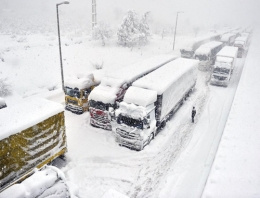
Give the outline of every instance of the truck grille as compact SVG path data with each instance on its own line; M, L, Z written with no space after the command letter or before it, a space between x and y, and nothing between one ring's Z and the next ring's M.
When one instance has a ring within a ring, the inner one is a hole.
M116 131L117 134L124 138L133 139L140 139L140 136L139 135L134 133L130 133L121 129L117 128Z
M213 75L215 79L223 81L227 79L227 77L221 76L219 76Z

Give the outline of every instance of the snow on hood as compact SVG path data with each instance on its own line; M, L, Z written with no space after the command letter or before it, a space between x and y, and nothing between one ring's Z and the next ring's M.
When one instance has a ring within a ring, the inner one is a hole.
M40 98L33 97L25 99L23 101L19 102L16 104L0 110L0 140L1 140L8 137L9 136L19 132L35 125L36 124L41 122L47 119L52 116L64 111L64 109L62 105L61 104L44 99Z
M216 64L219 63L232 63L233 62L233 58L227 57L225 57L217 56L216 60Z
M133 103L133 104L145 107L153 103L157 100L157 92L152 90L145 89L137 87L131 86L126 92L125 96L124 97L124 102L129 103Z
M146 109L145 107L136 105L132 103L129 104L125 102L121 102L120 105L119 109L117 109L115 113L116 113L116 117L117 116L120 114L130 116L135 119L140 119L144 118L147 114Z
M100 85L96 87L95 87L91 92L88 98L90 100L98 101L108 104L106 103L114 104L114 103L116 99L118 91L119 93L120 88L107 86Z
M73 88L83 89L88 88L95 84L94 79L94 78L93 74L90 74L86 76L77 76L71 77L64 82L65 87L66 86L75 89Z

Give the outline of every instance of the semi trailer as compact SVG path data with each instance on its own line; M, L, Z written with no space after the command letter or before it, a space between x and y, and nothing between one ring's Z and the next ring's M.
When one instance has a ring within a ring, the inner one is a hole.
M98 86L90 93L89 98L90 124L95 127L97 127L108 130L112 130L111 122L111 118L109 113L109 109L116 109L118 102L122 101L126 91L133 82L138 79L159 68L165 64L175 59L177 56L165 54L167 55L161 55L155 56L128 66L122 68L105 77L101 80L101 84Z
M35 168L40 168L49 163L59 156L64 155L67 150L65 129L64 110L62 105L45 99L37 98L33 97L20 101L16 104L0 110L0 168L0 192L5 189L29 176Z
M119 108L115 110L114 114L115 116L115 120L112 124L116 139L120 146L121 145L138 150L142 150L157 134L160 130L165 127L166 123L179 108L192 91L196 83L198 68L198 60L178 58L134 82L130 88L126 92L123 101L119 103Z

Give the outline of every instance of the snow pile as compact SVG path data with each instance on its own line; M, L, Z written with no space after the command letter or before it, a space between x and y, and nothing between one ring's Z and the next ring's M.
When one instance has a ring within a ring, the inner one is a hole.
M204 191L203 197L207 198L208 197L214 198L215 197L260 197L260 132L260 124L259 120L260 114L260 90L259 86L260 66L260 53L259 48L260 44L259 33L255 34L254 41L250 47L243 71L227 122L219 147L213 166Z
M178 79L186 72L193 69L194 67L198 66L199 61L197 60L189 59L179 58L158 69L156 71L149 74L138 80L133 83L134 86L143 88L157 91L157 94L160 95L168 88Z
M128 103L132 103L136 105L139 105L145 107L155 102L157 98L157 92L152 90L149 90L132 86L127 91L124 97L124 102Z
M61 112L65 110L64 109L62 105L45 99L38 98L32 97L34 98L28 98L23 100L16 104L3 109L1 109L0 114L0 139L3 139L9 136L33 126L36 124L41 122L48 118Z
M64 85L68 87L73 88L83 89L88 88L95 84L94 82L94 78L93 74L89 74L88 76L78 77L74 76L76 77L71 77L64 82Z
M66 198L70 197L67 185L65 182L65 177L64 175L58 168L50 166L46 166L41 170L36 170L36 172L21 183L19 184L15 184L7 189L1 193L0 194L0 198L6 198L10 197L15 198L33 198L37 197L40 198L55 197Z
M141 119L147 115L146 108L142 106L138 106L132 103L129 104L125 102L121 102L120 104L120 108L116 110L116 116L118 116L120 114L128 116L130 116L135 119Z

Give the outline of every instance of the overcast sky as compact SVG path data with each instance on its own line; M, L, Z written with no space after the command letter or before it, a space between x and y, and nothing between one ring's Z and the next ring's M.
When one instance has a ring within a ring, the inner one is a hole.
M150 16L152 23L162 27L165 26L174 26L177 11L183 11L184 13L179 16L179 28L184 29L190 26L195 26L212 27L215 25L249 26L256 25L260 26L259 20L260 16L259 7L260 9L260 0L97 0L97 15L98 21L104 21L112 26L117 27L120 23L124 14L131 9L135 10L140 15L150 10ZM48 24L56 23L56 15L55 4L63 0L0 0L1 5L0 10L1 24L7 23L17 27L21 27L26 24L33 27L34 24L40 25L44 28ZM90 28L91 14L91 4L92 0L71 0L69 5L65 5L59 6L62 23L78 25L86 28Z

